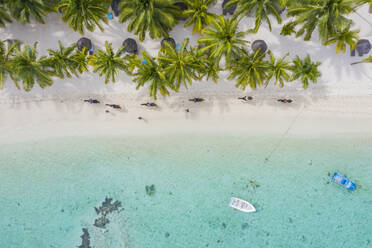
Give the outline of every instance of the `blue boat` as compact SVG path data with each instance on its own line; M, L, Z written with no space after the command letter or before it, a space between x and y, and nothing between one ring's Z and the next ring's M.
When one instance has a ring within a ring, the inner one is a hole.
M332 180L338 184L351 191L353 191L354 190L356 186L355 183L350 180L341 174L336 172L335 172L332 177Z

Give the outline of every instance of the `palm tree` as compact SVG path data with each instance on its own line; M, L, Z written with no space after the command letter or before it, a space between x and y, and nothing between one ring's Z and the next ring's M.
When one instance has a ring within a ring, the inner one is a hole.
M345 16L352 11L353 2L349 0L316 0L312 1L290 1L289 8L287 12L287 16L293 16L294 20L285 25L292 25L294 26L301 25L301 28L296 33L297 38L305 33L304 40L310 40L311 37L314 30L318 28L319 37L324 45L329 40L332 35L336 34L338 30L342 27L349 25L352 21Z
M115 52L114 52L112 48L112 44L105 41L105 47L106 51L100 50L96 50L95 54L89 57L88 64L93 66L93 72L98 72L100 76L105 75L105 84L109 83L110 81L114 82L116 81L115 76L119 75L119 71L125 71L129 74L125 61L122 56L126 48L124 45Z
M147 31L152 39L164 37L168 38L168 33L177 23L177 16L181 16L181 12L178 6L174 5L172 0L122 0L119 5L119 7L122 11L118 21L123 22L121 23L129 21L128 28L129 32L134 32L134 34L139 35L139 40L142 41L145 39Z
M77 71L81 74L89 71L88 64L88 51L86 47L83 47L83 48L81 51L77 49L75 49L75 53L71 56L72 60L76 63L76 67Z
M79 67L78 62L74 59L73 54L76 48L76 45L72 45L66 48L62 45L61 41L58 41L59 48L56 50L48 49L49 56L44 60L44 64L53 68L56 76L62 78L68 77L69 78L73 75L78 76L78 71L77 73L78 65Z
M208 12L208 5L209 5L216 0L184 0L184 3L188 6L187 10L183 11L183 17L184 15L188 19L185 24L184 26L186 27L191 25L194 24L193 29L193 33L201 32L201 31L205 26L209 26L214 20L216 17L215 13Z
M194 63L194 57L187 48L188 42L189 44L189 39L185 39L182 44L180 50L178 51L172 46L169 43L165 42L166 47L160 51L158 59L164 69L164 73L167 75L167 79L175 84L175 88L177 91L182 83L187 89L187 84L192 85L192 81L198 78L196 70L197 64Z
M56 8L62 11L62 20L67 23L72 30L77 31L81 34L83 34L86 28L89 31L94 32L96 25L103 32L103 28L100 22L108 23L107 15L108 11L108 7L106 2L102 0L61 0Z
M15 43L11 44L6 48L4 41L0 41L0 90L3 89L4 83L9 75L13 80L14 78L13 74L14 70L14 68L12 65L11 67L12 57L14 55L15 47L19 46L19 43Z
M249 0L251 1L243 0L231 0L225 5L225 9L229 8L232 6L236 5L238 6L233 16L236 18L238 16L242 17L246 15L254 12L255 20L255 26L252 31L256 33L259 29L263 19L266 21L271 32L271 22L269 16L272 15L274 16L279 24L283 21L282 20L279 12L280 12L279 6L280 2L279 0Z
M207 80L212 79L214 83L217 83L217 81L219 78L219 72L223 70L222 69L219 65L219 64L214 61L209 59L203 56L202 61L203 64L202 71L204 77L205 75Z
M358 37L359 30L350 30L350 25L349 25L344 28L338 31L330 37L330 38L325 44L325 45L329 45L335 43L336 43L336 53L339 53L341 50L344 54L346 51L346 45L349 45L350 50L353 50L355 46L357 41L359 40L359 35Z
M5 27L6 22L10 23L11 22L12 22L10 15L8 14L8 10L5 5L5 0L0 0L0 27Z
M211 59L215 59L218 65L223 55L225 56L228 67L232 57L239 51L239 46L247 44L247 40L241 39L245 36L246 32L238 32L238 26L239 20L235 19L226 19L222 16L219 16L217 20L213 22L211 27L207 29L203 29L202 32L203 36L197 42L206 46L200 49L200 53L205 53L210 52Z
M305 59L302 59L297 56L296 57L292 62L293 62L293 71L292 80L301 79L303 86L303 88L307 89L309 85L309 81L316 83L318 79L321 75L321 73L318 69L318 66L322 63L320 62L312 62L310 57L308 54Z
M258 86L262 86L267 79L270 66L268 62L263 60L266 54L259 51L250 54L246 49L241 49L239 54L239 59L233 60L231 68L230 67L231 72L228 78L229 80L237 78L237 82L235 86L240 88L240 89L244 90L248 84L252 89L256 89Z
M15 47L15 53L13 58L10 64L14 71L14 78L17 82L22 80L23 87L26 92L30 91L36 83L42 88L44 88L53 84L52 76L54 75L52 68L44 65L46 58L38 58L37 48L37 44L36 42L32 48L28 45L24 46L23 50L18 47ZM19 87L17 83L17 87Z
M43 0L6 0L9 11L14 19L18 20L22 25L29 23L30 23L31 19L31 17L38 22L44 24L45 22L43 18L47 16L49 12L53 11L53 9L51 5L45 1Z
M153 97L156 101L159 91L162 96L169 95L169 89L175 90L175 88L171 82L167 78L161 65L157 62L155 58L151 57L145 50L142 54L147 63L142 63L138 66L137 71L133 74L134 78L133 81L137 83L137 89L146 85L146 84L150 84L149 87L149 93L150 97Z
M293 68L290 62L285 60L286 58L289 54L287 53L284 57L277 59L276 59L271 51L268 52L268 53L270 57L269 64L269 70L267 78L266 85L268 85L268 84L272 78L275 78L275 81L274 85L276 85L279 83L280 87L284 87L284 83L287 82L291 81L291 76L292 68Z

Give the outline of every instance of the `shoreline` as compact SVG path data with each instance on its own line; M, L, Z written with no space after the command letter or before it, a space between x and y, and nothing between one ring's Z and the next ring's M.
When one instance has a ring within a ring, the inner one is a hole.
M52 100L34 101L18 103L13 102L1 103L0 108L2 115L0 122L0 127L2 131L0 135L0 144L5 144L32 141L53 138L73 136L103 136L107 135L142 136L189 134L243 135L285 137L301 137L306 138L345 135L358 135L369 136L372 132L372 96L352 96L303 97L297 96L293 97L294 103L281 103L271 96L254 96L252 101L244 102L237 99L237 95L225 94L205 97L206 101L200 103L188 102L188 96L172 96L156 102L160 107L151 108L139 105L147 101L129 97L131 94L120 94L98 98L102 104L93 104L85 103L81 99L71 98ZM113 103L121 105L122 110L117 110L104 106L104 103ZM137 120L140 115L144 120ZM184 109L190 109L189 114Z

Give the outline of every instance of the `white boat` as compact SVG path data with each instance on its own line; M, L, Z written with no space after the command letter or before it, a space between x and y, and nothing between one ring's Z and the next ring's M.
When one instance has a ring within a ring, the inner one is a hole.
M243 212L256 212L256 210L254 206L248 202L238 198L232 197L231 198L229 205L231 207L235 209L239 210Z

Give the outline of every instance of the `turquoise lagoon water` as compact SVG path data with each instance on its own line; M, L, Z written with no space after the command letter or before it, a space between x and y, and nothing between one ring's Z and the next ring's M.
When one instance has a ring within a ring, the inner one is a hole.
M52 139L43 141L4 145L0 145L0 247L9 248L17 247L37 248L78 247L81 243L82 228L87 228L90 234L92 247L166 248L171 247L372 247L372 163L371 159L372 139L367 137L308 139L286 138L268 160L264 160L278 142L278 138L225 135L195 135L136 137L95 137ZM120 210L109 215L110 222L105 230L92 226L96 215L94 208L99 206L107 195L123 204ZM357 183L357 190L351 193L330 182L329 174L338 171L346 175ZM227 207L231 196L246 199L256 206L258 212L249 214L237 211ZM152 196L146 195L145 186L155 184L156 193Z

